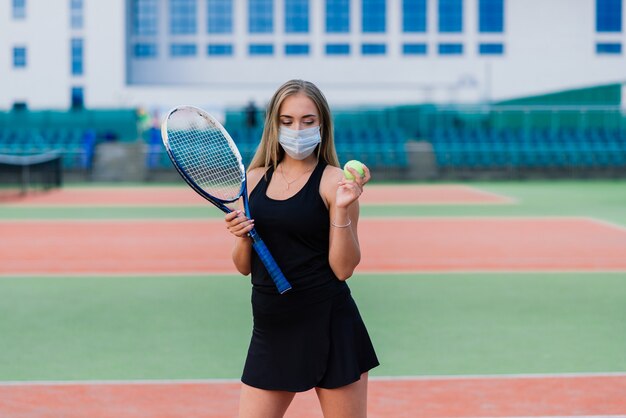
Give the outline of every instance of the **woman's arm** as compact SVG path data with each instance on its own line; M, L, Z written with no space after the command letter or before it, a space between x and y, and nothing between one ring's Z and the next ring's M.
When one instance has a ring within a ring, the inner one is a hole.
M328 167L322 182L323 194L328 204L331 227L329 235L329 263L336 276L341 280L346 280L351 277L361 258L357 229L359 217L359 204L358 199L365 184L371 178L369 170L365 167L365 176L361 179L357 173L354 181L349 181L344 178L342 170L335 167Z
M254 221L247 218L243 210L237 210L225 215L225 219L227 230L237 238L231 254L234 265L239 272L244 275L249 275L251 271L252 240L247 235L250 230L254 227ZM250 191L254 189L265 172L264 167L251 170L248 174L248 186Z

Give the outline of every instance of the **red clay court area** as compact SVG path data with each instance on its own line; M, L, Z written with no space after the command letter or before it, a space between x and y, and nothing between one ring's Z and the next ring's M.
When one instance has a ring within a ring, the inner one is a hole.
M364 258L357 272L548 271L626 271L626 230L588 218L403 218L399 219L367 218L360 220L359 229ZM230 258L232 238L221 219L208 220L108 221L0 221L0 275L95 274L181 274L236 273Z

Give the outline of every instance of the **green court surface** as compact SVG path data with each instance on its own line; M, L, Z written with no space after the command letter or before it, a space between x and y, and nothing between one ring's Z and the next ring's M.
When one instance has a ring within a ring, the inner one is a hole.
M371 274L359 271L349 282L380 357L382 365L373 371L372 376L399 376L626 372L626 271L607 273L457 273ZM0 276L0 381L30 380L188 379L239 378L251 332L250 291L249 278L233 275L205 275L177 276L110 276L34 277ZM480 217L521 216L588 216L626 228L626 181L561 181L557 182L517 182L471 183L467 185L515 199L513 204L434 206L404 205L395 206L375 205L362 207L363 217L396 216L476 216ZM55 219L179 219L221 217L221 213L211 207L33 207L0 204L0 220Z
M378 352L382 365L373 371L373 376L607 372L626 370L626 274L520 274L356 275L351 286ZM85 277L57 278L25 277L0 279L0 333L4 342L0 359L0 380L78 380L239 378L251 330L248 283L246 278L236 276L188 277Z

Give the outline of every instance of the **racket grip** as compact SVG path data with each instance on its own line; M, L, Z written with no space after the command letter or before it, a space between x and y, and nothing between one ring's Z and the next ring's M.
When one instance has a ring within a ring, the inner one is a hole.
M253 240L253 247L272 278L280 294L282 294L291 289L291 286L285 277L270 253L267 247L261 239L259 238Z

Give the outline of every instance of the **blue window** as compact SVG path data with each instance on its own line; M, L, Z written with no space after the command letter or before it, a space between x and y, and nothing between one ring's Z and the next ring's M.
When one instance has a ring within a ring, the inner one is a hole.
M384 55L386 52L386 45L384 44L374 44L369 43L365 44L362 44L362 46L361 51L363 55Z
M83 40L75 38L71 40L71 74L75 76L83 75L84 70L83 65Z
M504 45L501 43L483 43L479 44L479 54L482 55L503 55L504 51Z
M459 55L463 53L463 45L458 43L443 43L438 45L438 51L440 55Z
M157 45L152 43L137 43L133 45L133 53L136 58L153 58L157 56Z
M621 32L622 28L622 0L596 0L596 32Z
M196 9L196 0L169 0L170 28L170 33L176 35L195 34L197 30L196 19L197 12Z
M259 55L273 55L274 51L273 45L271 44L250 44L249 47L249 54L258 56Z
M386 29L386 0L362 0L362 31L365 33L384 33Z
M132 33L135 35L156 35L158 31L158 0L133 0L131 12L132 14Z
M349 33L350 29L350 0L326 0L326 33Z
M13 0L12 3L12 15L14 19L24 19L26 16L26 0Z
M308 33L309 29L309 0L285 0L285 33Z
M426 32L427 26L427 0L403 0L402 7L402 15L403 31L409 33Z
M16 68L25 68L27 65L27 52L26 47L14 47L13 50L13 67Z
M350 45L348 44L327 44L325 50L326 48L326 54L329 55L349 55L350 53Z
M426 55L427 53L427 45L423 43L407 43L403 44L403 54L406 55Z
M211 56L233 56L233 44L209 44L207 48L207 54Z
M233 32L233 7L232 0L207 0L207 32L214 34L228 34Z
M70 0L70 25L72 29L83 29L83 23L84 19L83 14L83 0Z
M309 55L309 53L310 49L308 44L289 44L285 45L285 54L288 55Z
M197 48L195 44L182 43L170 44L170 55L173 57L191 57L197 55Z
M248 17L249 21L248 24L250 33L273 33L273 0L249 0L248 5Z
M599 54L621 54L622 50L622 46L621 43L597 43L596 46L596 53Z
M479 0L479 32L484 33L502 33L504 30L504 0Z
M439 20L439 32L446 33L459 33L463 31L463 4L462 0L439 0L438 8Z
M76 87L76 86L71 88L71 107L74 108L82 108L84 105L84 91L83 87Z

